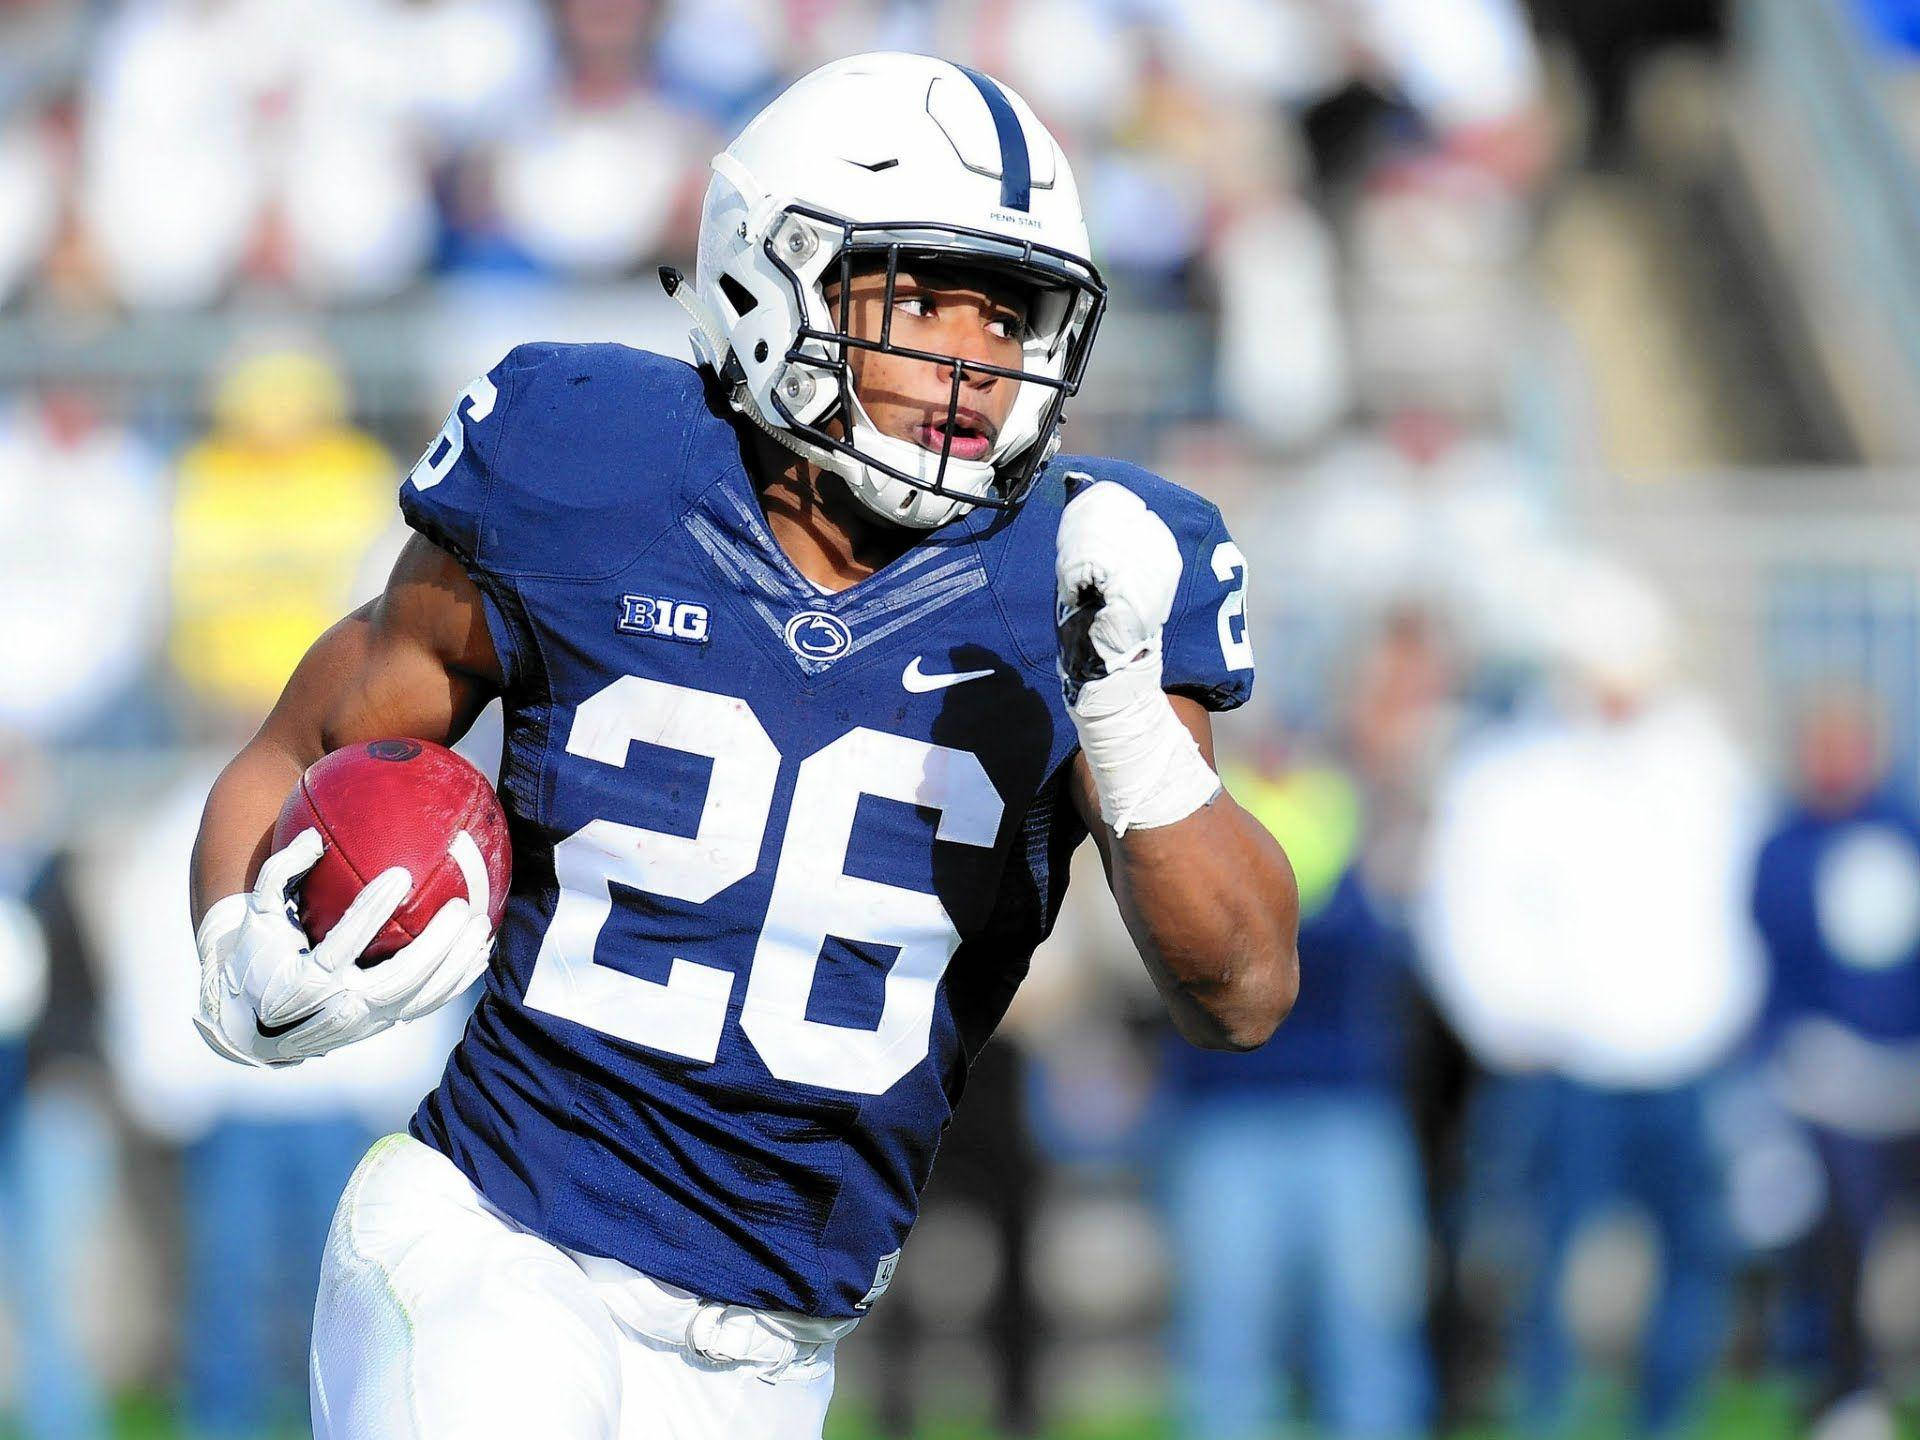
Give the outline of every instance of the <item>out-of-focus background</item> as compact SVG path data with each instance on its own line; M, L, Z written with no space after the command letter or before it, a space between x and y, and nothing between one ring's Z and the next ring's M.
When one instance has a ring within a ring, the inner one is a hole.
M1139 459L1218 500L1248 558L1257 698L1219 728L1236 793L1284 839L1302 881L1304 996L1276 1041L1254 1057L1205 1056L1172 1042L1092 868L972 1086L889 1301L845 1346L833 1436L1710 1435L1912 1435L1920 1345L1920 3L1879 0L0 0L0 1404L10 1436L256 1436L300 1433L306 1312L326 1217L358 1150L427 1088L457 1016L273 1077L221 1066L193 1035L185 860L204 791L321 628L375 591L401 540L393 490L464 382L523 339L612 339L684 355L684 324L650 270L689 259L707 157L782 83L833 55L884 47L933 50L989 69L1028 97L1072 155L1114 302L1068 444Z

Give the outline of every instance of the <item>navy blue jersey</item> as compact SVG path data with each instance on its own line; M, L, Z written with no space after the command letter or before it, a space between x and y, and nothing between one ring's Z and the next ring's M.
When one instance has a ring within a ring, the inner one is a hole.
M1165 646L1166 685L1221 710L1245 700L1253 677L1243 618L1244 564L1211 506L1165 480L1116 462L1059 457L1020 511L969 513L847 591L824 595L797 572L768 534L732 422L698 369L624 346L527 345L474 384L401 490L407 521L463 563L479 587L506 679L502 794L514 840L514 881L484 998L413 1130L456 1162L496 1207L559 1245L608 1257L712 1299L836 1318L857 1314L885 1287L970 1061L998 1022L1056 912L1071 851L1085 835L1065 785L1076 740L1054 671L1053 543L1069 471L1137 490L1178 536L1186 565Z
M1849 954L1844 920L1823 913L1823 906L1860 906L1859 894L1899 896L1920 852L1920 816L1908 802L1890 792L1870 797L1844 815L1824 814L1800 804L1791 808L1765 842L1756 861L1751 910L1770 959L1769 998L1761 1026L1763 1044L1775 1044L1783 1027L1811 1016L1832 1019L1874 1040L1898 1044L1920 1039L1920 950L1895 924L1893 949ZM1883 899L1874 910L1882 914L1889 908ZM1878 927L1869 927L1869 937L1879 940Z

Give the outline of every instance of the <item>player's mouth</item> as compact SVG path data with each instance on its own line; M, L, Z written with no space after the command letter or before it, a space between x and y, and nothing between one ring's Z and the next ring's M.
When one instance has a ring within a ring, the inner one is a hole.
M942 452L951 436L950 456L961 460L976 461L984 459L991 447L995 428L977 411L962 409L936 421L924 422L915 427L913 437L916 443L936 453Z

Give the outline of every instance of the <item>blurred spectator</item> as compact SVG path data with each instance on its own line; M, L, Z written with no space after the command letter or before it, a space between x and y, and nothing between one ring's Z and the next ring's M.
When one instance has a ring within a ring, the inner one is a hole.
M38 110L28 110L12 118L0 107L0 305L4 305L29 278L53 239L60 216L62 179L58 150Z
M0 0L0 118L58 94L70 86L83 64L99 5L96 0Z
M430 256L437 218L417 120L419 75L442 70L442 56L419 44L405 6L379 0L343 4L338 0L254 0L237 5L234 18L249 56L284 51L278 69L267 73L253 116L266 204L248 256L251 278L291 286L308 296L339 302L364 302L392 296L414 279Z
M1133 110L1148 60L1149 38L1144 26L1128 23L1117 7L1098 0L1035 0L1023 5L1002 7L987 17L970 16L978 27L995 26L985 48L1004 57L996 72L1045 118L1076 163L1086 147L1075 139L1091 143L1122 131ZM925 49L935 53L980 53L977 47L954 48L938 35L907 36L905 48ZM1076 58L1073 65L1058 64L1058 57L1069 54ZM1076 172L1085 191L1087 177Z
M54 940L42 911L61 909L60 878L49 861L52 849L52 789L45 755L29 741L0 733L0 1230L6 1301L17 1342L16 1382L3 1407L29 1440L94 1440L107 1434L102 1386L87 1350L82 1314L86 1299L85 1271L99 1240L99 1223L112 1181L111 1143L100 1112L66 1083L45 1083L47 1036L35 1032L46 1015L53 986ZM81 961L63 933L60 960L66 981L77 979Z
M441 162L463 146L489 142L515 125L553 82L553 42L544 7L539 0L420 0L395 7L392 19L401 48L423 63L411 63L408 88L415 117L432 158Z
M313 1284L334 1206L352 1170L374 1136L399 1127L436 1079L465 1015L460 1005L295 1069L269 1072L242 1067L213 1055L192 1025L199 966L188 926L155 921L182 912L192 840L218 765L202 758L157 799L100 830L86 850L84 869L88 906L103 967L105 1051L123 1106L138 1125L156 1138L181 1146L186 1293L180 1326L186 1416L201 1436L246 1437L304 1415L306 1358Z
M795 57L782 51L786 40L780 6L762 0L665 0L665 14L653 52L661 92L673 102L731 135L778 88L783 68L794 68Z
M393 529L397 467L379 442L349 424L345 381L325 354L297 345L261 349L236 361L218 381L212 401L213 428L180 457L174 508L172 664L198 706L225 724L254 725L265 714L308 645L358 601L370 550Z
M1515 291L1528 237L1523 202L1551 154L1535 44L1518 0L1480 0L1437 8L1420 0L1301 0L1280 4L1185 4L1169 0L1166 45L1172 66L1199 95L1238 95L1267 137L1258 149L1230 143L1238 125L1218 126L1192 168L1206 176L1216 224L1208 248L1219 290L1221 406L1265 446L1288 451L1310 445L1358 407L1374 412L1417 403L1475 416L1492 412L1509 361Z
M1503 436L1464 426L1438 409L1410 407L1398 410L1374 431L1354 433L1333 447L1311 468L1306 556L1317 580L1331 587L1329 599L1351 613L1376 613L1409 598L1425 603L1460 629L1463 640L1479 658L1538 650L1525 585L1549 533L1537 483Z
M72 91L75 78L83 66L97 5L84 0L0 0L0 307L23 291L71 221L73 177L76 167Z
M492 188L502 235L543 270L595 278L617 276L660 254L687 246L705 182L705 162L720 143L707 127L670 103L652 84L649 50L658 21L653 0L560 0L556 8L562 78L544 103L504 137L492 161Z
M364 302L392 295L412 280L432 252L436 224L430 168L439 148L487 134L528 100L545 68L538 18L525 0L446 0L423 6L392 0L134 0L117 14L98 44L89 78L84 214L105 269L120 296L135 306L192 307L215 301L241 276L327 300Z
M923 1196L921 1245L904 1291L885 1312L875 1341L880 1358L876 1421L880 1434L900 1440L927 1433L925 1362L938 1353L928 1342L940 1332L959 1328L950 1306L952 1296L922 1282L920 1266L940 1263L932 1252L943 1225L973 1224L991 1241L975 1263L981 1307L969 1317L985 1343L991 1367L995 1432L1008 1440L1039 1434L1038 1347L1040 1316L1033 1272L1032 1234L1043 1172L1030 1141L1024 1101L1029 1071L1018 1040L1001 1035L980 1051L968 1072L965 1106L959 1107L941 1143L939 1162Z
M1170 1041L1165 1066L1176 1114L1165 1178L1175 1262L1173 1336L1181 1432L1198 1440L1231 1440L1272 1434L1285 1418L1282 1396L1290 1371L1305 1374L1314 1432L1333 1437L1411 1437L1426 1428L1429 1382L1421 1329L1425 1295L1425 1227L1417 1153L1400 1098L1405 981L1401 947L1375 914L1357 866L1362 819L1355 786L1337 770L1308 768L1274 777L1236 775L1233 794L1285 844L1301 887L1301 993L1281 1038L1253 1055L1220 1055Z
M1862 694L1836 688L1814 696L1801 720L1794 758L1796 793L1761 851L1754 878L1753 909L1771 961L1771 985L1763 1043L1778 1095L1809 1129L1825 1167L1828 1211L1813 1240L1808 1273L1821 1288L1826 1366L1818 1398L1821 1409L1857 1398L1882 1380L1860 1303L1867 1258L1897 1206L1920 1201L1920 811L1886 784L1885 750L1877 707Z
M1164 307L1176 303L1208 239L1210 179L1232 174L1234 159L1253 160L1273 141L1271 129L1231 126L1229 109L1148 69L1124 93L1129 100L1120 125L1107 144L1095 147L1075 168L1094 246L1104 272L1136 291L1143 302ZM1266 166L1247 177L1249 186L1264 178Z
M1530 249L1531 223L1524 203L1500 175L1448 153L1413 148L1372 170L1354 203L1349 238L1355 386L1362 403L1376 412L1414 404L1474 418L1496 414L1503 389L1511 383L1523 265Z
M71 738L89 725L134 724L138 717L120 711L131 689L145 677L165 619L161 593L166 538L165 503L157 460L136 436L107 415L99 398L78 386L47 385L37 393L0 399L0 614L14 618L0 628L0 665L8 679L0 689L0 725L46 739Z
M184 0L136 0L119 13L99 41L87 83L89 105L82 205L95 246L117 292L131 304L175 307L205 304L221 294L248 250L268 197L253 113L273 50L251 54L231 3L199 4ZM299 27L287 24L281 33L290 40Z
M1413 602L1390 605L1371 644L1364 647L1346 682L1345 735L1367 817L1362 849L1371 893L1392 915L1402 914L1417 882L1417 869L1430 814L1432 787L1457 737L1460 720L1456 691L1460 678L1451 633L1435 613Z
M180 908L197 816L216 772L202 762L147 810L100 836L90 857L107 988L108 1054L128 1109L155 1134L182 1144L189 1346L184 1346L186 1413L203 1435L243 1437L299 1413L312 1285L334 1202L358 1158L380 1129L393 1127L431 1083L453 1037L443 1024L404 1027L391 1047L370 1044L285 1074L251 1071L214 1057L190 1026L198 967L186 927L167 927L158 943L152 917ZM175 517L173 661L204 724L221 735L257 725L309 643L375 586L367 562L392 532L396 466L378 442L349 425L345 384L326 355L287 345L243 355L220 379L213 398L213 428L180 459Z
M1725 0L1611 0L1603 5L1584 0L1533 0L1543 25L1562 37L1583 76L1588 94L1590 153L1596 164L1618 164L1624 156L1632 88L1637 72L1652 53L1667 45L1711 42L1721 34L1724 18L1733 7ZM1865 0L1854 8L1886 13L1904 7L1906 0Z
M1347 76L1354 57L1349 0L1158 0L1145 8L1159 18L1166 64L1188 86L1298 109L1339 86Z
M1440 8L1419 0L1346 0L1357 14L1355 33L1365 69L1374 71L1391 91L1405 98L1443 148L1456 157L1523 187L1539 177L1548 156L1543 70L1524 0L1473 0Z
M1285 554L1291 563L1255 569L1256 630L1283 636L1290 657L1315 656L1318 662L1263 680L1268 696L1282 690L1288 714L1322 728L1329 712L1326 677L1339 674L1355 627L1401 612L1411 619L1405 659L1427 666L1444 631L1446 649L1460 652L1443 663L1468 668L1471 689L1484 691L1539 652L1538 608L1528 587L1552 533L1542 474L1525 463L1510 440L1496 431L1466 425L1436 409L1408 406L1373 429L1342 433L1300 472L1300 484L1270 487L1257 501L1256 522L1240 524L1249 553ZM1421 625L1439 628L1417 640ZM1391 649L1365 652L1384 660Z
M1486 1138L1536 1150L1512 1157L1507 1173L1532 1176L1545 1247L1519 1338L1527 1424L1541 1432L1565 1422L1576 1364L1562 1303L1569 1255L1581 1226L1624 1199L1645 1207L1662 1241L1661 1292L1641 1348L1641 1426L1654 1434L1680 1424L1718 1356L1729 1262L1720 1181L1704 1129L1704 1083L1745 1033L1760 998L1760 970L1745 917L1744 888L1755 835L1755 798L1743 760L1709 706L1677 680L1671 618L1654 592L1613 565L1590 559L1564 565L1538 598L1537 613L1549 618L1565 684L1549 717L1500 727L1465 754L1442 784L1429 846L1424 954L1440 1006L1480 1062L1499 1077L1483 1098Z
M1353 400L1350 358L1340 297L1341 283L1333 238L1319 215L1304 204L1277 199L1236 218L1225 227L1212 256L1221 299L1218 377L1221 408L1261 443L1276 450L1294 450L1322 437L1350 410Z

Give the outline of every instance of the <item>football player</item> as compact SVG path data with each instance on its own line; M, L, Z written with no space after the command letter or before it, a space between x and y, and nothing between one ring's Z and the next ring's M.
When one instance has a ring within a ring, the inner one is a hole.
M713 163L694 282L662 276L693 317L697 366L616 345L522 345L468 389L401 489L414 536L381 595L316 641L269 719L210 794L193 863L205 1037L224 1055L258 1066L296 1063L430 1010L486 971L486 991L442 1078L409 1127L372 1148L341 1198L320 1277L311 1363L312 1420L320 1437L818 1437L832 1383L834 1345L887 1289L952 1104L1056 913L1073 848L1091 832L1126 922L1181 1032L1200 1045L1244 1050L1267 1039L1296 992L1294 881L1280 848L1219 787L1207 717L1246 700L1254 671L1244 618L1245 563L1210 504L1131 465L1055 453L1063 408L1080 383L1105 302L1067 160L1024 102L986 75L934 58L883 53L830 63L785 91ZM507 716L500 789L515 840L513 891L499 936L457 899L408 947L375 968L350 963L410 886L404 870L374 878L333 932L313 946L289 916L288 891L323 848L314 831L269 856L270 826L301 769L331 749L380 736L457 737L495 694Z

